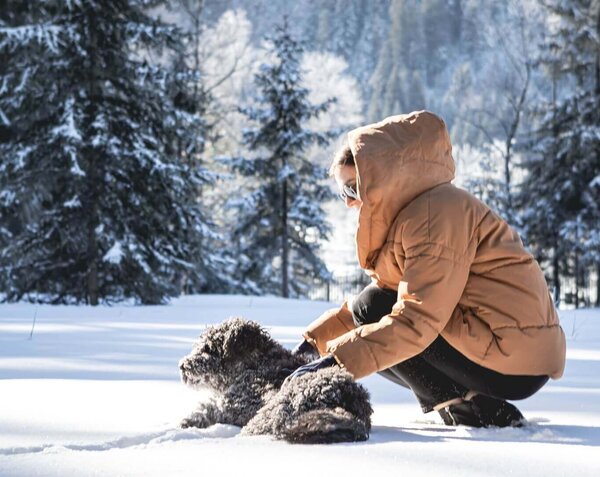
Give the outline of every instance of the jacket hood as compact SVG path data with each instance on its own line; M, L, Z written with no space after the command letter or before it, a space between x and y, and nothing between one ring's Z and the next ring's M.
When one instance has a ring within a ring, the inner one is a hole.
M451 142L445 123L439 116L427 111L418 111L407 114L392 116L376 123L355 129L348 133L348 141L355 160L357 175L357 188L362 204L359 213L356 237L357 253L360 266L365 269L372 268L378 253L385 242L390 228L399 212L415 198L424 192L438 185L452 181L455 173Z

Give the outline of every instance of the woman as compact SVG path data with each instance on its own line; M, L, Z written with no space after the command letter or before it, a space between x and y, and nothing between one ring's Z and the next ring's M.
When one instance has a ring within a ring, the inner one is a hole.
M525 399L534 394L551 378L558 379L564 371L566 344L541 268L525 249L517 233L483 203L465 191L453 186L454 166L448 132L442 119L430 112L421 111L393 117L349 132L347 145L336 157L330 171L338 185L346 205L359 210L356 244L359 263L373 282L351 301L326 312L308 327L296 353L314 347L323 357L295 371L290 378L327 366L340 365L358 379L376 372L413 391L424 412L437 410L447 425L496 426L521 426L525 420L516 407L505 400Z

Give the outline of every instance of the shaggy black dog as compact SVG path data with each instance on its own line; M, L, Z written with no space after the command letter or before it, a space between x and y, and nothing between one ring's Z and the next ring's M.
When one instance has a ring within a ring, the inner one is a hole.
M368 393L362 386L354 382L350 374L337 366L304 375L284 383L285 378L297 367L314 359L314 355L294 355L274 340L258 323L233 317L219 325L209 327L199 338L190 354L180 361L181 378L185 384L194 388L205 388L213 391L213 398L207 402L201 402L195 411L181 423L182 427L207 427L216 423L231 424L243 427L243 434L270 434L290 442L317 443L348 442L365 440L369 437L371 408Z

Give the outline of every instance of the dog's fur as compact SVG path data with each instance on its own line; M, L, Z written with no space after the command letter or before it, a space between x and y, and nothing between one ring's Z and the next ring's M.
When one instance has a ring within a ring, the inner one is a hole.
M312 354L294 355L271 338L258 323L233 317L219 325L211 326L200 336L191 353L180 361L181 378L186 385L196 388L206 388L213 391L214 397L208 402L202 402L192 414L181 422L182 427L207 427L216 423L232 424L243 427L243 434L268 434L292 442L317 443L342 442L366 440L369 434L371 409L368 392L360 385L354 382L350 374L337 366L303 375L284 384L284 380L293 370L315 358Z

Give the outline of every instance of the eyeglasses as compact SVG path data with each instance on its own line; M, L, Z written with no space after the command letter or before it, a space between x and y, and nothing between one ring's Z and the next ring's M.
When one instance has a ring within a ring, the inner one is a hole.
M343 185L342 190L339 194L340 197L344 202L348 197L355 200L358 199L358 195L356 189L356 184L350 185L345 185L347 184Z

